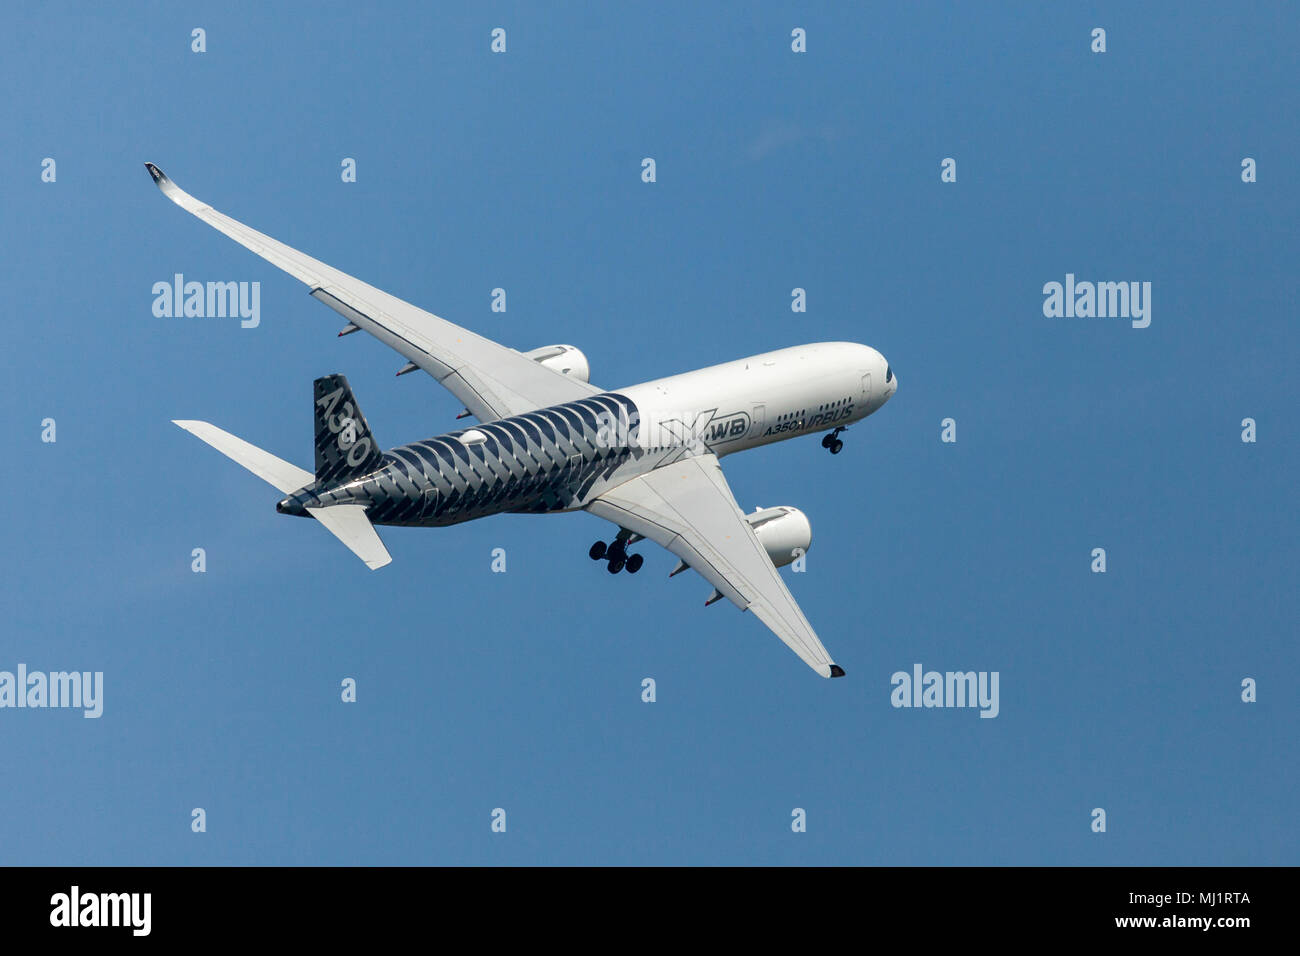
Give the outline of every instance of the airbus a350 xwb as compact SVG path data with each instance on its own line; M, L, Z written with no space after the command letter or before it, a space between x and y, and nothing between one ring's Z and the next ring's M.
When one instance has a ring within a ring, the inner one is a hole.
M589 383L588 359L574 346L556 345L521 353L430 314L237 222L183 191L151 162L147 169L165 197L307 285L311 294L347 320L340 336L362 329L408 359L401 373L421 368L458 398L478 424L425 440L381 451L343 375L329 375L315 381L315 474L286 462L204 421L175 422L283 492L278 512L315 518L374 570L392 561L373 525L445 526L492 514L587 511L618 526L611 541L593 544L589 555L614 573L639 571L644 557L627 549L643 539L654 541L681 559L672 574L691 567L715 588L706 605L724 597L743 610L749 610L822 677L843 677L776 570L807 550L812 535L806 515L792 507L763 508L747 515L737 505L719 465L725 455L820 431L832 455L842 448L841 431L881 408L897 390L897 379L881 353L862 344L838 342L799 345L608 392Z

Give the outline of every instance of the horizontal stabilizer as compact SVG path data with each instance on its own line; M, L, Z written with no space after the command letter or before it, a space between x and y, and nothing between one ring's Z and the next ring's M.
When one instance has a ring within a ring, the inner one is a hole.
M289 494L315 481L313 474L289 463L209 423L201 421L176 420L172 422L191 433L284 493Z
M206 422L175 419L175 424L199 438L282 492L290 494L314 482L314 475ZM352 551L372 570L385 566L392 560L361 505L335 505L322 508L307 508L307 512Z
M391 563L392 559L361 505L334 505L323 508L307 508L308 513L323 525L365 563L372 571Z

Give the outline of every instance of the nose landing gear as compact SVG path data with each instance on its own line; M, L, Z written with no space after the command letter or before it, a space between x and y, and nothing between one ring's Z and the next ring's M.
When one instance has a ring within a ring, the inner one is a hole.
M822 440L822 446L830 451L831 454L837 454L843 449L843 441L838 438L838 435L845 430L844 425L836 428L830 433L824 436Z

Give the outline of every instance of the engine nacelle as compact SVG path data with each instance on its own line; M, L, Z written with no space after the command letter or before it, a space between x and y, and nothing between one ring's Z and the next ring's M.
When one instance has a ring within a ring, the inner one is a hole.
M800 554L806 554L811 544L811 525L805 514L791 505L759 509L745 517L777 568L791 564Z
M542 365L583 382L589 382L589 365L585 354L577 348L569 345L550 345L522 353L528 358L532 359Z

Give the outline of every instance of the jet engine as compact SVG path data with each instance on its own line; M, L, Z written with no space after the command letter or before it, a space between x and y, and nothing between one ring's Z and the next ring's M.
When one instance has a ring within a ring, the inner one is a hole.
M585 354L577 348L569 345L548 345L522 354L542 365L583 382L589 382L589 365Z
M807 553L811 543L811 525L805 513L789 505L769 508L761 508L745 517L777 568L791 564L799 554Z

